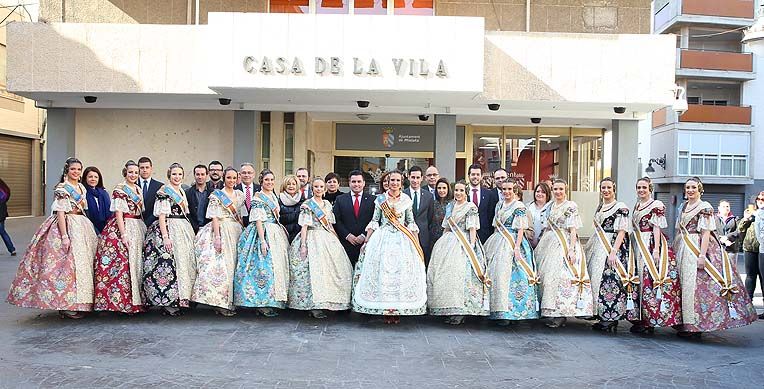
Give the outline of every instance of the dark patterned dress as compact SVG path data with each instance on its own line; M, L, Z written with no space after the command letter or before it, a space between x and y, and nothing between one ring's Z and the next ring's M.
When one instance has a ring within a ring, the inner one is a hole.
M639 317L639 283L634 279L636 285L628 280L623 280L618 270L624 271L624 275L637 277L638 272L637 267L633 266L633 273L629 274L630 247L629 236L629 210L625 203L617 202L611 205L604 205L594 216L594 223L600 226L611 249L615 245L619 231L624 231L625 235L616 255L616 260L622 264L620 268L613 267L607 261L610 251L604 244L596 231L589 240L585 249L591 278L591 284L594 295L594 314L604 321L615 321L624 319L635 320Z
M654 280L645 261L652 260L656 269L660 270L661 259L652 259L652 255L656 242L653 235L654 225L664 230L667 226L664 204L658 200L653 200L641 208L638 202L635 206L632 221L634 229L633 240L634 250L639 259L641 270L641 279L642 291L640 304L641 310L641 317L638 323L647 327L666 327L681 324L681 289L679 281L679 273L675 255L670 246L665 247L667 264L665 278L660 287ZM638 239L642 242L649 256L645 258Z
M187 201L183 191L175 191L176 196L181 199L180 203L172 199L165 191L165 186L157 192L154 215L158 217L162 214L166 215L167 232L172 244L172 249L169 253L164 246L158 218L149 228L145 240L143 269L144 273L143 282L143 297L144 305L176 308L181 307L188 307L196 275L196 263L194 251L194 236L193 229L187 217Z
M121 183L112 192L111 212L121 211L123 215L125 235L128 241L128 246L124 245L117 223L116 216L109 219L99 238L95 261L94 277L94 310L101 311L111 311L129 313L136 313L142 310L141 292L142 276L142 262L144 239L146 227L141 218L143 207L143 201L138 188L132 189Z

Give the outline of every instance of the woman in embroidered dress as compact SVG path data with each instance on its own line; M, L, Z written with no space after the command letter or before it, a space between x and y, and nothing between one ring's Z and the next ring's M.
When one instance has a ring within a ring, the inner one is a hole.
M185 193L180 186L184 176L184 170L180 164L174 163L167 169L167 178L171 181L157 191L153 212L158 219L149 226L145 239L143 269L143 305L162 307L163 314L173 316L181 315L180 308L188 308L196 274L196 259L194 251L194 230L188 218L188 203Z
M454 187L454 201L447 206L442 224L444 232L440 239L436 242L427 271L427 303L429 314L437 316L447 316L445 323L455 325L463 323L466 315L488 316L490 302L488 292L491 284L485 275L486 260L482 245L477 238L477 231L480 227L478 210L474 203L467 201L465 181L458 181Z
M659 200L653 199L653 185L649 177L643 177L636 182L636 189L638 200L632 215L632 238L633 252L639 260L638 265L641 270L641 296L639 306L641 310L641 316L632 321L633 324L630 331L634 333L653 333L655 327L664 327L673 326L681 323L681 290L679 280L679 271L673 249L668 245L664 229L668 227L665 215L665 205Z
M61 317L76 319L83 318L84 312L92 310L93 296L93 261L97 245L97 238L93 225L85 215L87 204L85 197L86 189L79 181L82 171L82 164L77 158L70 158L66 160L60 182L53 191L55 199L51 207L52 213L37 230L12 282L7 302L21 307L58 310Z
M550 206L545 230L542 234L535 251L541 283L541 316L550 318L545 325L554 328L564 325L567 317L588 317L593 315L593 302L591 286L584 253L579 241L577 232L582 226L576 203L567 199L567 182L561 179L554 179L552 187L554 200Z
M374 214L366 229L367 240L362 247L353 278L353 311L361 313L375 315L384 315L386 324L400 323L399 315L421 315L426 313L427 288L424 258L418 239L418 228L415 222L412 210L413 202L405 193L401 193L403 174L394 170L388 176L388 190L376 197Z
M326 183L319 177L311 182L313 197L302 203L299 224L302 229L290 246L289 253L289 277L288 304L289 308L309 311L312 317L320 319L327 317L323 310L337 311L348 310L350 306L352 270L349 259L332 226L335 221L331 203L323 199Z
M616 332L619 319L635 320L639 318L639 271L636 264L636 257L630 256L629 227L629 210L626 204L616 200L616 185L612 178L608 177L600 180L600 190L601 202L593 218L595 225L595 233L589 240L585 248L594 300L594 313L600 320L591 327L595 330Z
M139 175L138 164L129 159L121 172L126 181L117 185L113 191L110 211L114 213L114 217L108 221L99 238L98 247L95 259L94 311L111 311L129 313L142 312L141 294L144 238L147 229L141 218L144 206L140 188L136 185Z
M756 320L756 312L747 293L735 265L727 255L717 237L713 205L701 200L703 185L699 178L693 177L685 182L685 195L687 199L682 209L676 225L677 234L675 238L674 245L680 270L682 293L682 325L674 327L679 331L678 335L684 337L700 337L701 333L745 326Z
M234 189L238 179L238 172L233 167L227 167L224 172L224 188L214 191L209 197L206 217L213 220L198 231L195 241L195 249L197 261L197 275L191 300L195 302L212 306L218 314L229 317L235 315L233 299L234 293L234 278L237 261L237 246L242 230L240 211L244 203L244 195L242 191Z
M278 199L274 192L275 175L270 170L266 169L260 173L259 182L263 189L254 195L249 217L250 223L239 238L237 266L234 281L234 304L237 306L258 308L258 312L268 317L279 315L273 308L286 308L289 271L288 251L289 243L285 229L278 223L280 210Z
M497 204L494 224L501 224L504 230L498 227L485 243L485 251L488 262L488 275L492 282L490 294L490 319L499 321L499 325L508 325L511 320L538 319L539 315L538 281L535 262L532 249L523 232L529 228L529 219L527 218L526 207L518 198L522 188L516 185L514 181L508 180L499 185L503 196L503 201Z

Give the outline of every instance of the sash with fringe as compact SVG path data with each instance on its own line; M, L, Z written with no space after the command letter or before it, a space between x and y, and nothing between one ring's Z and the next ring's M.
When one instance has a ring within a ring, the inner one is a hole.
M336 236L336 233L329 222L324 211L316 201L314 197L312 197L305 201L306 205L316 217L319 221L324 229L329 232L330 232Z
M234 203L223 190L219 189L215 189L212 194L220 201L223 206L233 217L239 224L243 225L243 222L236 208Z
M624 268L623 264L618 260L615 261L616 264L615 269L622 283L626 288L629 296L629 300L631 300L631 295L634 287L638 287L640 283L639 277L636 273L636 262L632 246L630 247L628 253L627 268ZM606 238L605 232L601 226L594 220L594 227L596 234L608 255L611 253L613 248L610 243ZM628 239L628 235L626 233L623 239ZM626 303L633 308L633 305Z
M578 288L579 300L580 300L584 288L591 283L588 275L586 271L587 268L585 254L581 251L581 261L577 270L575 264L570 262L569 257L569 248L563 232L549 217L547 222L554 232L563 250L563 261L573 277L570 283Z
M516 262L518 263L525 273L528 279L528 282L531 286L539 284L539 279L535 269L535 265L531 266L521 255L520 258L515 258ZM516 243L514 238L506 227L501 223L497 217L495 220L495 225L497 229L503 237L508 243L513 252L517 244Z
M66 181L63 186L64 189L74 201L80 212L84 213L86 208L86 203L85 196L79 193L76 188Z
M411 241L418 253L421 261L424 262L424 252L413 232L412 232L399 221L397 213L395 211L388 202L385 194L379 194L375 200L375 202L380 208L384 216L389 220L392 225Z

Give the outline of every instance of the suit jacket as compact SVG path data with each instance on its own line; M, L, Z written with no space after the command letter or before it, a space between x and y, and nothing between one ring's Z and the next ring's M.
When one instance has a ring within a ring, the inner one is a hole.
M374 202L376 198L372 195L364 193L361 196L359 208L359 218L355 217L352 192L338 196L333 206L333 211L336 220L334 227L345 250L353 265L358 259L360 252L360 246L354 246L345 239L349 233L356 236L364 234L366 228L373 216L375 208Z
M311 184L309 182L305 187L301 187L299 190L302 191L303 189L304 188L305 190L303 195L302 196L302 200L304 201L313 196Z
M185 191L188 203L189 209L189 219L192 225L194 232L198 232L199 229L211 221L211 220L205 217L203 223L201 224L197 221L196 214L199 207L199 203L196 197L196 187L192 186ZM213 190L206 186L203 192L205 198L208 198L212 191ZM206 208L205 213L206 215Z
M426 261L428 264L430 254L431 240L430 231L431 231L434 218L434 201L431 193L428 189L420 188L419 191L418 208L414 213L415 221L419 229L418 233L420 244L424 252ZM411 188L406 188L404 193L413 199Z
M154 206L156 198L156 194L159 189L165 184L152 178L151 178L149 182L148 189L143 195L145 208L143 212L143 219L146 225L149 226L157 219L154 215ZM139 179L138 185L142 185L142 181Z
M242 207L246 210L246 215L242 215L243 226L246 227L249 225L249 215L251 208L251 202L249 208L246 207L246 200ZM253 199L255 194L256 193L261 190L261 186L259 184L252 182L252 187L253 193L252 191L251 195ZM242 191L242 193L245 193L243 184L237 184L234 189Z
M489 189L481 187L479 193L480 199L478 208L480 223L480 228L477 232L480 239L481 243L485 243L488 238L493 232L493 221L495 214L495 208L498 201L498 195L495 189ZM471 187L467 186L467 200L472 202L472 196Z

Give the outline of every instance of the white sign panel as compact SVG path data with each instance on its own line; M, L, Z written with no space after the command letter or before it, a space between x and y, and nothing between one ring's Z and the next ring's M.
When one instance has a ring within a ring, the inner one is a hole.
M477 92L483 91L484 27L482 18L459 17L276 14L241 13L211 13L209 17L208 46L209 86L213 88L315 89L326 90L379 90Z

